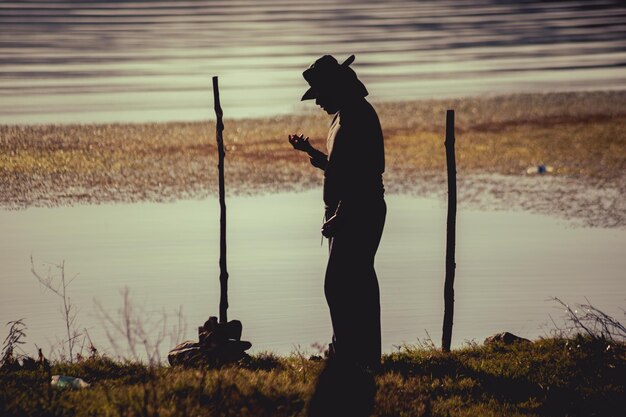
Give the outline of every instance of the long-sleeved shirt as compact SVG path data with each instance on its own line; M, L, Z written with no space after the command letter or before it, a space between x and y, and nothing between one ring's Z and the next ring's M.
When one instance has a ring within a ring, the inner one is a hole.
M384 194L382 175L385 169L383 133L378 117L373 107L364 99L358 99L346 105L335 115L329 131L327 142L328 156L317 150L311 152L311 163L324 170L324 198L327 216L340 213L349 215L353 210L359 210L362 205L382 198Z

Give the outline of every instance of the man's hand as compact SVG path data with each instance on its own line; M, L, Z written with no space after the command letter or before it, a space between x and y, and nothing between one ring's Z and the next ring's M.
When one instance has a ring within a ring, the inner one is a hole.
M293 148L300 151L307 152L307 153L312 150L312 146L309 142L309 137L305 137L304 135L298 135L294 134L288 136L289 143L293 146Z
M322 227L321 232L324 237L329 238L336 236L341 227L341 218L334 214L329 220L324 223Z

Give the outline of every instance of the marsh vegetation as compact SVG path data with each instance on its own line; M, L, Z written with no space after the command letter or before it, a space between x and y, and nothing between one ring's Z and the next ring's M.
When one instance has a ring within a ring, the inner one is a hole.
M578 219L589 225L622 227L626 222L626 209L620 200L625 191L626 137L623 128L626 117L626 92L596 92L535 95L524 94L483 98L382 103L377 105L385 132L387 165L385 184L388 192L443 195L445 191L445 158L443 143L445 108L455 108L457 116L457 150L460 202L492 207L516 207ZM0 125L0 178L5 190L0 199L0 204L6 208L123 201L159 201L183 198L200 198L217 192L215 127L213 122L74 125ZM329 119L313 113L257 119L225 119L227 193L248 194L309 189L321 185L320 174L309 168L307 160L293 151L286 140L288 133L303 132L317 146L323 148ZM553 167L553 172L540 178L527 176L526 169L542 164Z

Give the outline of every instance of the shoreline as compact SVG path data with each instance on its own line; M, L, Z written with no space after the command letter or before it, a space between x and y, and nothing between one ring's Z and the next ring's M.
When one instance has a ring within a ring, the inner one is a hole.
M445 156L443 148L446 108L456 109L457 163L460 204L489 208L514 208L563 217L590 226L623 228L626 224L626 206L619 197L626 193L626 132L626 91L526 94L444 100L430 100L374 103L384 128L387 166L385 185L388 193L445 196ZM7 209L111 202L168 201L184 198L202 198L216 193L217 185L215 130L214 122L161 122L125 124L0 125L0 178L5 190L0 199L0 208ZM288 133L304 132L316 147L323 149L329 116L316 112L251 119L225 119L227 193L253 194L312 189L321 185L323 175L309 165L307 158L292 150L286 139ZM544 163L554 168L553 174L528 175L525 169Z

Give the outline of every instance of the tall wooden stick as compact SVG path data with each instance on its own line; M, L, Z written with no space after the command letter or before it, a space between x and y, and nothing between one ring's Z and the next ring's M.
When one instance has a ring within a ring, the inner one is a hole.
M220 292L219 315L219 323L227 323L228 295L227 297L228 287L228 276L226 259L226 210L225 197L224 174L224 160L225 154L223 140L223 132L224 128L223 121L223 112L220 103L218 81L218 76L212 78L213 85L214 101L214 108L216 115L216 136L218 152L219 193L220 213L220 257L219 261L220 271Z
M454 123L454 110L447 110L446 117L446 135L445 142L448 183L448 199L446 249L446 266L444 290L444 318L443 325L442 348L445 353L450 351L453 324L454 304L454 288L455 270L456 266L455 259L456 217L457 200L456 179L455 144Z

